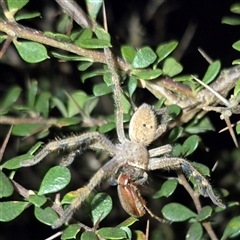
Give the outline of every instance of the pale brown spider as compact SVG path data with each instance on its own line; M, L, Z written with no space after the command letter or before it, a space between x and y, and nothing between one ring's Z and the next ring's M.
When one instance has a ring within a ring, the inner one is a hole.
M83 202L93 190L97 186L105 179L116 179L119 174L125 174L131 183L136 181L145 182L148 177L147 172L158 169L167 170L175 170L180 169L185 174L195 179L198 185L200 194L206 197L210 197L215 204L223 208L225 207L221 200L216 197L210 184L187 160L181 158L169 157L173 147L169 144L148 150L148 146L165 132L167 128L168 112L166 108L155 111L152 107L145 103L140 106L135 112L130 120L129 129L129 139L125 136L123 122L123 110L121 100L121 90L119 77L116 71L114 57L109 49L105 48L104 50L108 67L112 74L113 90L113 95L116 107L116 128L119 144L114 144L106 137L98 132L86 133L60 140L56 140L49 143L38 152L33 159L22 162L22 166L32 166L39 162L50 153L56 150L64 149L79 148L78 151L82 152L82 147L107 151L112 158L96 172L87 185L82 188L79 194L66 209L63 214L53 225L52 228L57 228L70 220L76 208L80 207ZM77 150L68 156L67 162L72 162L77 153ZM156 115L162 115L161 125L158 125ZM144 207L145 203L140 201L140 205ZM137 190L134 186L131 190L137 192ZM134 185L128 185L131 187Z

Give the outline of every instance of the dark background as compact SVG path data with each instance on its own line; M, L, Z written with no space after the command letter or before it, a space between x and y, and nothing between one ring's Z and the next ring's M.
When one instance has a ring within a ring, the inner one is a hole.
M187 37L192 34L192 39L179 59L184 67L184 73L197 73L201 78L209 65L198 51L199 46L214 60L220 59L223 68L231 68L233 60L239 58L239 53L230 46L240 38L240 27L221 24L221 18L231 14L229 8L235 1L224 0L220 1L216 0L209 1L203 0L188 1L166 0L159 7L155 7L155 13L151 14L147 11L151 1L141 0L130 0L114 1L106 0L106 6L110 33L113 38L114 45L117 49L124 44L128 44L137 48L148 44L155 50L160 43L174 39L180 41L187 41L183 36L187 30ZM70 92L79 88L91 94L95 80L90 80L82 84L79 77L80 73L76 69L76 63L60 63L55 59L51 59L38 64L28 65L18 58L13 47L9 48L0 64L1 79L0 84L0 98L14 84L19 84L22 88L26 88L26 79L38 79L40 87L50 89L53 95L59 95L59 89L65 89ZM239 177L239 151L235 149L228 131L221 134L214 132L201 135L202 141L209 150L208 154L202 148L190 158L207 165L211 168L217 160L221 161L218 170L210 175L213 185L228 189L231 193L228 200L238 201L239 185L235 184ZM0 240L25 239L44 239L52 235L53 231L47 226L38 222L33 215L33 208L29 208L19 217L8 223L0 223ZM40 11L43 18L27 21L22 21L21 24L44 31L58 32L55 26L60 17L60 10L54 1L31 1L24 9L28 11ZM162 216L159 209L165 204L171 202L189 203L189 207L193 208L191 200L185 190L181 187L168 199L163 199L161 203L152 200L148 195L157 190L154 186L155 181L162 181L161 173L156 172L151 178L149 189L145 190L148 205L156 214ZM151 232L153 237L155 231L161 231L168 236L168 239L183 239L189 226L185 223L173 224L169 226L157 223L151 219ZM103 223L107 226L123 221L127 216L120 207L115 187L103 186L96 191L106 191L111 194L117 207ZM15 177L27 188L36 189L45 170L38 166L33 168L33 173L24 171ZM239 209L230 210L219 216L215 220L221 223L221 227L216 229L217 235L221 235L226 224L236 213ZM112 113L113 109L111 98L107 97L100 101L96 114ZM20 139L11 139L4 158L8 159L19 153ZM81 177L77 178L75 169L75 178L68 190L72 190L81 186L91 177L91 171ZM225 123L219 120L219 115L211 112L209 115L217 131L225 127ZM137 229L141 228L144 232L147 217L133 226ZM0 126L0 135L2 140L9 126ZM60 129L51 129L52 137L62 133ZM140 23L133 26L137 28L131 28L133 19ZM202 203L211 204L210 199L203 199ZM81 163L75 163L74 167L81 168ZM189 26L195 28L195 32L188 30ZM77 1L84 8L84 1ZM238 116L234 116L233 122L238 120ZM25 183L20 181L25 175ZM146 102L150 94L146 93L146 98ZM12 198L19 199L15 194ZM101 23L101 14L98 19ZM131 33L136 31L136 35ZM26 174L30 177L26 179Z

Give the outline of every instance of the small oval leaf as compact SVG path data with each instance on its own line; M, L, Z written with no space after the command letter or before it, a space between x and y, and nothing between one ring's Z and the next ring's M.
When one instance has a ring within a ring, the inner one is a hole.
M111 211L112 209L112 200L110 196L104 193L98 193L94 198L91 203L91 213L94 225L98 222L102 221Z
M97 231L98 234L105 239L125 239L126 237L126 232L123 230L119 228L104 227L106 228L102 228Z
M205 84L209 84L210 83L215 79L219 72L221 67L221 64L219 60L217 60L210 64L202 80Z
M157 69L153 70L149 70L137 71L135 70L131 73L133 74L139 78L145 80L151 80L155 79L161 75L162 75L162 70L160 69Z
M157 56L154 52L150 47L143 47L137 52L133 60L132 64L133 68L145 68L147 67L151 64L156 60Z
M168 197L171 195L172 195L176 188L178 184L178 181L175 179L172 179L165 181L162 186L160 190L153 195L154 200L155 199L159 198L163 196Z
M158 63L168 56L173 50L177 47L178 43L177 41L170 41L170 42L159 45L156 51L157 54L159 58L158 61Z
M205 208L204 206L198 214L196 220L199 221L203 221L209 218L210 217L211 217L212 212L212 208L209 206L205 206Z
M182 155L183 153L184 157L186 157L195 151L198 146L200 140L199 136L195 135L191 135L193 136L188 137L185 141L182 146Z
M39 190L38 194L41 195L57 192L67 186L70 181L71 176L70 173L69 169L63 166L55 166L48 171L44 177Z
M235 216L237 217L232 218L228 223L225 229L222 237L221 240L224 240L230 238L236 237L240 235L240 216Z
M173 222L180 222L188 220L188 219L196 217L196 213L195 213L188 208L180 204L176 203L172 203L165 205L162 210L162 213L165 219L166 219Z
M47 207L43 209L39 207L37 207L35 206L34 214L37 219L41 222L45 224L50 226L58 220L58 216L54 210L50 207Z
M18 42L14 41L14 44L19 54L22 58L25 61L29 63L37 63L49 58L48 54L47 56L47 51L44 45L34 42L26 41Z
M0 170L0 198L11 196L14 190L11 182L7 176Z
M28 202L10 201L6 201L8 202L0 202L0 206L1 212L0 217L0 221L4 222L8 222L14 219L21 214L24 210L28 203Z
M192 224L188 231L186 236L186 240L200 240L202 239L203 231L201 224L197 222L196 222Z
M172 77L182 72L183 68L181 64L177 62L174 58L169 57L169 58L166 59L163 65L163 74L168 76L171 77Z
M77 224L71 224L73 225L69 225L63 232L61 236L61 240L74 239L75 239L77 234L80 230L80 226Z

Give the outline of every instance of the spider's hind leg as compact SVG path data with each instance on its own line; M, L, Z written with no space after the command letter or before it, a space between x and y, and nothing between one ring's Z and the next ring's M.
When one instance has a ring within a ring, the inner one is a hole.
M213 203L217 205L222 208L225 208L225 206L219 198L215 195L211 186L207 179L191 165L191 163L184 159L171 157L172 158L163 157L161 158L150 158L148 169L149 170L155 170L159 169L168 170L182 170L184 174L196 180L200 194L204 196L205 197L210 197Z

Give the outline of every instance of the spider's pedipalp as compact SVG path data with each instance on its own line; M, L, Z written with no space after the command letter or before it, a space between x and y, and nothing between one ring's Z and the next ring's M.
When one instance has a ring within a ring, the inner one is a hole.
M70 220L74 212L74 210L80 207L85 199L86 199L96 186L100 184L103 180L108 178L113 174L115 174L118 169L122 166L122 162L117 159L114 157L98 170L90 180L88 184L82 188L78 190L76 190L80 193L78 195L66 209L63 213L63 214L52 226L53 229L59 228L62 225Z
M150 158L149 163L149 169L147 170L155 170L159 169L166 170L182 170L183 173L190 177L191 177L196 180L200 194L206 197L210 197L213 203L217 205L222 208L225 208L225 206L222 202L214 193L212 188L210 184L205 177L203 177L201 173L200 173L186 160L181 158L177 158L171 157L172 158L163 157L161 158Z
M86 133L79 135L72 136L64 139L60 139L53 141L50 142L46 145L35 155L33 159L21 162L21 166L23 167L32 166L38 163L49 154L57 150L74 149L75 149L82 146L80 145L86 145L83 150L92 146L97 148L97 147L102 150L106 150L108 152L112 155L114 155L115 149L115 147L112 142L103 135L97 132L93 132L89 133ZM77 153L73 153L68 156L65 161L67 163L64 165L69 165L69 161L71 163L74 159ZM81 151L81 148L77 150Z

